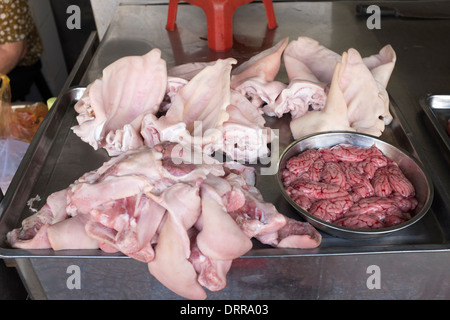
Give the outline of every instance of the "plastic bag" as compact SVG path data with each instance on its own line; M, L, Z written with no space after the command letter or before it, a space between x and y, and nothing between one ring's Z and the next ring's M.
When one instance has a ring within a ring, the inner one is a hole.
M43 121L48 111L48 107L44 104L40 102L35 102L37 103L22 105L13 105L10 115L10 126L9 131L10 137L19 140L27 142L31 142L40 125Z
M0 90L0 187L4 195L7 190L26 151L37 130L42 122L48 111L48 107L44 104L39 102L33 104L15 105L11 105L11 91L9 82L9 78L5 75L0 74L0 79L1 83Z
M0 138L5 139L11 138L27 142L31 142L34 136L45 117L48 112L48 106L41 102L29 103L11 104L11 90L9 84L9 78L5 75L0 75L1 86L0 89Z
M14 176L21 161L29 145L29 143L12 139L0 139L0 187L4 195L9 187L11 181Z
M9 82L9 78L5 75L0 74L0 79L1 83L0 88L0 188L3 194L5 194L29 145L30 130L26 130L26 135L23 135L23 130L18 130L15 125L17 117L13 111L11 103L11 91ZM36 120L31 119L32 124L28 126L35 132Z

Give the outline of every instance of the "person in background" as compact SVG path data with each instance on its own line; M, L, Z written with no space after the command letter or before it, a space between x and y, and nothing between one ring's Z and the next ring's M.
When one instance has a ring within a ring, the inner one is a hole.
M0 0L0 73L5 74L10 78L12 101L25 101L26 97L33 83L37 85L44 99L49 98L50 93L47 86L44 93L39 86L43 84L46 87L46 84L41 72L41 64L40 57L43 50L41 39L35 24L30 14L27 0Z

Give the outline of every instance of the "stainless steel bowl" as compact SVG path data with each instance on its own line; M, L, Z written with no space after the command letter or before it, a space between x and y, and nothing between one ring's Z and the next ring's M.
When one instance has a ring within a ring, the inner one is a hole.
M293 142L284 150L280 157L277 170L277 180L282 193L285 198L301 216L318 229L332 235L344 238L374 238L390 234L408 227L419 221L426 214L430 207L433 199L434 193L433 185L429 176L424 170L421 164L404 151L390 144L375 137L369 135L351 132L326 132L307 136ZM412 218L401 224L394 226L378 229L354 229L345 227L341 227L324 221L307 212L294 202L286 192L282 183L281 173L285 166L288 159L300 153L309 149L328 148L338 144L348 144L367 148L375 145L384 155L397 163L407 178L411 181L415 188L418 204L416 208L412 213Z

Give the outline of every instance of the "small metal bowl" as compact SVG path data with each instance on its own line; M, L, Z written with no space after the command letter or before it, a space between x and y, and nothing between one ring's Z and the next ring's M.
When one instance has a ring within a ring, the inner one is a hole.
M419 221L426 214L430 207L433 199L434 193L433 185L429 176L424 170L421 164L404 151L388 143L370 135L352 132L326 132L309 135L293 142L284 150L280 157L277 170L277 180L282 193L285 198L302 217L316 228L334 236L351 239L374 238L390 234L408 227ZM303 209L296 203L291 198L286 192L282 182L281 173L285 166L288 159L309 149L328 148L339 144L348 144L356 146L368 148L374 145L386 156L397 163L405 175L411 182L415 189L418 205L412 213L411 219L395 226L377 229L356 229L343 227L330 223L324 221L314 216Z

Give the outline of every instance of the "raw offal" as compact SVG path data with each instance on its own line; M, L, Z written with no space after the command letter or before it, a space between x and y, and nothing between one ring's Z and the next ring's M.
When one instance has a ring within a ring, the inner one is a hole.
M272 82L281 65L281 55L287 44L287 38L277 45L255 56L235 70L235 75L231 75L232 66L238 62L232 58L203 63L192 63L175 67L168 70L159 49L154 49L142 56L132 56L119 59L104 69L102 77L88 85L83 95L76 105L78 125L72 128L75 134L96 149L105 148L110 156L116 156L123 152L145 146L152 147L162 142L170 142L179 143L210 155L217 151L226 153L231 160L245 161L255 163L259 158L268 156L270 151L267 147L274 135L271 129L266 127L262 111L249 102L244 95L247 89L237 88L243 81L245 86L257 82L264 87L264 91L257 92L258 98L267 101L275 99L285 84Z
M312 72L325 82L329 79L330 88L324 105L320 107L312 105L314 109L300 117L294 117L290 125L293 137L297 139L308 134L317 132L339 130L354 131L379 136L383 133L385 126L393 120L389 112L389 98L385 87L392 71L396 58L395 53L390 46L386 46L380 52L377 59L373 57L365 61L358 52L352 48L342 54L342 58L334 65L332 74L321 69L332 62L320 66L308 60L312 65ZM316 43L317 50L324 51L325 49ZM329 54L333 56L332 61L336 60L338 56ZM375 61L379 61L379 65L375 67ZM365 64L371 62L369 67Z
M105 148L110 155L116 155L127 150L136 149L144 145L139 133L142 120L146 113L156 113L166 94L167 80L166 62L161 58L161 50L154 49L142 56L132 56L121 58L105 68L100 78L88 85L83 95L74 107L78 114L77 119L78 125L73 127L73 132L84 141L90 144L94 149Z
M296 41L291 41L285 50L283 57L290 83L273 104L265 106L265 110L271 110L275 115L280 116L288 111L292 117L291 130L295 139L311 133L330 130L340 130L355 131L380 136L384 129L392 120L389 110L389 99L386 89L388 82L396 61L396 53L390 45L383 47L378 54L363 58L356 49L351 48L341 55L323 46L313 39L306 37L299 37Z
M341 226L360 229L373 229L389 227L402 223L410 219L417 204L414 186L405 176L397 164L383 155L381 151L374 145L369 148L340 144L330 148L314 149L307 150L287 160L285 168L281 173L281 178L287 194L302 208L321 220Z
M192 164L190 152L179 144L163 143L152 148L144 147L123 153L106 162L98 169L84 174L67 188L49 195L45 205L37 212L22 221L22 226L9 232L6 239L13 248L62 250L67 249L99 249L108 253L120 252L148 265L149 272L168 288L183 297L193 299L206 299L205 288L211 291L217 291L226 287L226 275L231 266L232 261L247 253L253 246L252 238L258 239L261 243L275 247L292 248L315 248L321 244L321 234L308 223L291 219L278 212L273 204L265 202L260 192L255 186L255 170L236 162L220 163L212 158L201 164Z
M396 61L396 55L391 45L386 45L376 54L364 58L352 47L341 55L321 45L317 41L307 37L300 37L292 42L285 37L273 46L257 54L238 65L234 58L220 59L213 61L188 63L167 69L159 49L154 49L142 56L123 57L105 68L101 77L88 85L84 94L75 106L78 123L73 129L74 133L95 149L105 148L111 156L144 146L152 147L163 142L179 143L209 155L223 153L231 160L254 163L270 156L269 146L276 136L274 131L266 125L264 115L272 117L291 116L290 129L295 139L311 133L340 130L355 131L380 136L392 119L389 110L389 99L386 88ZM276 80L283 65L289 78L287 84Z
M282 55L289 42L289 38L284 38L272 47L261 52L243 63L232 71L231 84L231 88L241 93L252 102L253 106L260 107L266 104L274 103L279 94L287 85L275 80L280 68Z

